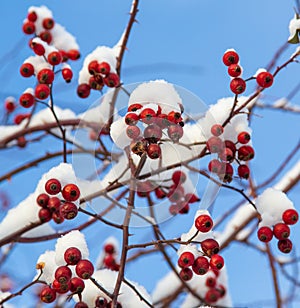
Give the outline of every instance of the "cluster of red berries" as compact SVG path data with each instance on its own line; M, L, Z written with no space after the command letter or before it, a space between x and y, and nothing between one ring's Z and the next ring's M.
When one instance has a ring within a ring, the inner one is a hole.
M294 209L286 209L282 214L282 220L274 224L272 228L268 226L262 226L258 229L257 234L259 240L263 242L270 242L274 236L278 241L277 245L279 250L284 253L289 253L292 249L293 245L291 240L289 239L290 233L290 225L296 224L299 218L298 212Z
M182 171L178 170L173 172L171 180L172 180L172 184L169 186L165 185L165 186L160 185L156 186L148 180L141 182L137 182L137 195L142 198L149 196L150 192L154 192L157 199L161 199L168 198L171 203L169 210L172 215L181 214L187 214L190 208L189 204L192 204L201 200L193 193L186 193L184 188L182 185L186 180L186 174Z
M70 291L72 294L81 294L85 287L84 279L85 280L89 279L93 274L94 272L94 266L90 261L86 259L82 259L82 255L80 250L75 247L69 247L64 253L64 260L66 261L66 265L60 266L56 269L54 276L55 278L51 284L51 286L47 286L42 289L40 293L40 299L45 303L50 303L55 301L57 294L64 294ZM72 266L76 267L75 269L76 276L73 276L73 273L70 267Z
M118 271L120 266L117 262L116 259L116 250L115 246L112 243L108 243L104 245L104 252L103 267L114 271Z
M239 55L234 50L230 49L225 52L223 56L223 62L228 68L228 73L231 78L232 76L232 79L230 83L230 88L233 93L237 95L243 93L246 89L246 81L242 78L240 77L242 73L242 69L240 65L239 64ZM268 72L264 71L259 73L256 77L257 84L262 88L266 88L270 87L273 83L273 75Z
M10 96L4 100L4 107L7 115L11 115L16 110L18 106L14 97ZM13 120L14 124L18 125L24 120L30 117L30 113L21 113L15 115Z
M87 83L82 83L78 85L77 89L77 93L79 97L83 98L87 98L90 94L91 89L101 91L105 85L112 88L118 87L120 84L120 80L118 74L112 72L110 64L104 61L100 62L96 60L92 60L88 65L88 70L90 77Z
M211 132L213 136L208 139L206 143L207 148L210 153L214 153L218 155L218 159L212 159L209 163L208 167L209 171L218 175L223 182L228 183L232 181L234 170L232 164L235 160L238 164L237 173L240 178L244 179L248 179L250 172L249 167L245 164L240 162L245 162L250 160L254 158L255 153L253 147L248 144L251 138L250 134L245 131L241 132L238 134L236 143L230 140L223 141L220 137L224 130L221 124L216 124L211 127Z
M126 131L127 136L132 140L130 147L132 152L140 156L145 153L152 159L158 159L161 155L161 149L159 144L164 134L168 136L176 144L183 135L183 129L184 123L180 112L172 111L167 114L163 113L161 108L157 103L157 111L147 107L143 108L143 105L136 103L129 106L125 118L125 123L128 125ZM141 125L138 124L145 124Z
M60 181L54 178L48 180L45 184L45 189L46 193L39 194L36 200L37 204L41 207L38 214L41 221L46 222L50 221L51 219L58 224L62 223L65 219L69 220L74 218L77 216L78 210L77 206L73 203L78 199L80 195L80 191L77 185L73 184L74 183L67 184L62 188ZM63 200L54 195L56 195L60 193L62 194Z

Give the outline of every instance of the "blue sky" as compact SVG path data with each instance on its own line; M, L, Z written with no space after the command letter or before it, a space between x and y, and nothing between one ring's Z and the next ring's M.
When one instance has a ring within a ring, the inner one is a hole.
M153 0L141 1L136 23L131 33L123 64L122 79L125 84L156 79L163 79L181 86L196 94L207 104L215 103L217 99L231 95L229 88L229 79L221 59L224 51L228 48L235 48L239 53L245 76L251 76L259 68L267 65L276 51L289 37L288 27L289 21L294 15L295 1L264 0L241 1ZM68 0L36 1L23 1L11 0L0 3L0 33L1 39L0 60L1 100L10 95L18 95L26 88L32 85L32 80L24 80L19 75L18 70L24 59L31 54L21 29L22 22L29 6L46 4L52 11L56 20L76 37L83 57L99 45L113 46L118 40L127 22L131 3L127 0L99 1L95 0L77 1ZM273 111L258 111L253 124L253 140L257 153L253 168L259 180L264 180L284 158L286 153L295 145L299 136L300 122L295 115ZM255 300L268 300L273 298L272 287L270 283L270 272L263 272L267 264L265 259L262 264L260 255L240 245L233 245L232 252L226 251L225 256L229 270L230 288L235 305L244 305L252 301L255 293ZM46 164L14 178L13 182L1 184L0 189L7 189L14 204L23 199L29 191L33 191L39 176L49 168ZM271 103L289 93L299 82L299 64L293 64L279 74L272 88L264 93L266 102ZM74 82L70 85L58 86L58 106L72 108L77 112L83 112L89 104L89 100L81 100L75 94ZM31 159L40 149L38 144L20 153L15 150L1 152L0 169L4 172L20 164L20 159ZM149 276L141 277L140 272L145 266L143 258L136 266L129 265L129 274L132 279L141 280L149 291L154 287L154 282L168 269L163 267ZM220 193L221 200L218 204L227 204L240 198L227 191ZM26 251L20 250L8 260L7 268L11 267L21 257L26 259ZM290 198L299 204L299 186L290 193ZM283 63L296 47L292 46L283 55L278 63ZM24 259L24 272L31 273L32 261ZM176 227L172 224L163 227L169 236ZM255 82L251 82L245 94L251 93L255 86ZM73 65L76 72L80 70L82 59ZM299 105L299 93L291 101ZM153 266L161 259L157 258L146 266ZM47 243L41 248L33 244L33 249L46 249ZM96 256L98 249L94 247L91 253ZM299 225L294 230L294 234L299 233ZM105 226L102 233L111 232ZM96 99L98 94L93 94L91 100ZM21 41L24 43L16 48L16 44ZM96 235L90 234L90 242ZM292 166L294 159L287 166ZM192 110L194 106L186 106Z

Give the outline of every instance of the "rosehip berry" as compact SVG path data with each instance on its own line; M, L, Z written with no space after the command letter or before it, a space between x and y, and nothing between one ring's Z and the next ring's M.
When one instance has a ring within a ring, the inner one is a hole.
M281 252L286 253L290 253L290 252L292 249L293 245L290 239L282 239L284 240L279 240L277 246L278 244L278 248Z
M55 301L56 297L56 293L53 289L48 286L47 286L45 287L44 287L40 293L40 298L42 302L46 303L50 303L54 301Z
M73 277L72 279L71 277L70 284L70 291L76 293L80 293L84 290L85 286L85 285L84 281L81 278L77 277Z
M17 146L21 148L24 148L26 146L27 142L24 136L21 136L17 138Z
M138 114L131 112L133 113L127 113L125 117L125 123L128 125L136 125L138 123L139 119L139 115L136 115Z
M78 277L84 279L88 279L93 275L94 271L94 267L92 263L88 260L84 259L78 262L75 268L76 273Z
M238 150L238 159L240 160L247 161L253 159L255 155L254 149L251 146L247 145L243 145L245 146L241 146Z
M57 194L61 191L61 184L59 180L52 178L53 179L49 179L45 184L45 190L48 194L52 195L56 195Z
M67 266L61 266L57 268L55 272L55 278L58 282L62 283L66 283L70 280L72 276L72 272L70 268Z
M176 144L183 135L183 128L179 125L170 125L168 128L167 132L170 139Z
M52 41L52 35L49 31L45 30L46 31L42 31L39 35L40 39L48 44L50 44Z
M77 88L77 95L81 98L87 98L90 94L91 87L88 84L84 83L83 84L79 84Z
M18 114L17 115L16 114L14 118L14 122L17 126L18 125L24 120L30 117L30 114Z
M81 302L77 302L74 307L75 308L89 308L89 307L85 302L79 301Z
M92 89L96 90L101 91L103 87L104 86L102 81L102 77L100 76L101 80L100 78L101 82L99 84L98 80L100 79L96 77L98 77L96 74L95 76L91 76L89 79L89 83L88 84L91 88Z
M45 18L42 22L42 24L43 28L49 30L53 28L55 23L53 19L51 18Z
M67 249L64 254L64 259L68 265L75 265L81 260L82 256L81 251L77 248L75 247L71 247Z
M159 145L160 144L151 143L153 144L148 145L147 150L147 154L149 158L153 159L157 159L161 157L161 149Z
M181 254L178 260L178 266L182 268L185 268L190 266L194 263L195 259L194 254L192 252L186 251Z
M68 83L70 83L72 79L73 75L73 73L71 69L72 68L66 67L64 67L61 72L62 72L62 76L64 80Z
M190 207L188 203L184 201L181 201L177 202L177 204L179 209L179 213L182 214L188 214Z
M161 139L162 135L162 130L158 125L154 124L149 124L145 129L143 135L144 133L144 138L151 143L155 143L159 141Z
M222 135L223 131L224 133L224 127L223 129L222 125L218 124L214 124L211 128L211 131L212 135L216 136L217 137L221 135Z
M224 296L226 293L226 288L222 285L221 284L217 286L219 287L215 289L218 291L220 298Z
M231 64L228 68L228 74L232 77L239 77L241 75L242 71L241 67L239 66L241 65L235 64Z
M98 70L101 74L106 75L108 75L110 72L111 68L109 64L110 63L104 62L102 62L98 64Z
M55 279L52 283L52 287L57 293L62 294L66 293L68 292L70 288L70 284L68 282L62 283Z
M164 129L168 127L171 123L168 121L167 116L166 114L159 114L155 120L155 123L162 129Z
M182 171L179 170L175 171L174 171L172 175L172 180L176 186L185 182L187 177L186 178L186 174Z
M181 113L175 111L171 111L169 114L168 112L167 119L170 123L173 123L177 124L182 121Z
M213 173L219 174L224 173L225 167L224 163L223 163L216 159L214 159L210 161L208 165L208 170Z
M38 205L44 208L46 208L48 204L49 198L49 196L47 194L43 193L41 194L39 194L36 200Z
M220 297L220 295L217 289L213 288L211 289L210 289L206 292L205 297L205 302L210 303L215 303Z
M160 187L156 187L154 191L157 198L160 199L164 199L167 195L167 193Z
M52 212L52 219L56 224L60 224L64 222L64 218L61 215L59 210Z
M239 133L237 138L238 142L242 144L246 144L250 141L251 137L249 133L247 132L243 132Z
M193 275L193 271L189 268L182 268L179 273L181 279L185 281L188 281L192 279Z
M294 209L288 209L284 211L282 215L282 220L283 220L285 224L290 225L296 224L299 218L299 216L298 212Z
M29 108L33 105L35 101L34 96L30 93L26 92L24 93L20 96L19 101L20 105L24 107L25 108Z
M246 88L246 83L242 78L238 77L233 79L232 79L230 83L230 87L231 91L235 94L240 94L244 92Z
M76 201L80 196L80 191L77 185L73 184L68 184L64 186L62 190L62 194L63 198L67 201Z
M28 77L32 77L30 76L34 75L34 68L32 64L30 63L23 63L21 67L20 68L20 73L23 77L27 78Z
M259 228L257 232L258 239L263 242L268 242L272 240L273 236L273 232L271 228L267 226L263 226Z
M101 296L98 296L95 301L95 308L107 308L108 301L107 300L107 299Z
M171 204L169 208L169 211L171 215L177 215L179 213L179 209L177 205L178 204Z
M273 230L274 236L279 240L287 239L288 238L290 234L290 230L289 226L284 223L278 223L274 225Z
M62 57L60 52L58 51L52 51L54 52L49 53L47 58L49 63L50 64L54 66L60 64L62 61Z
M210 288L212 288L216 286L216 282L217 282L215 278L213 277L207 277L206 282L205 280L205 285Z
M49 198L49 199L47 207L51 210L50 211L54 212L59 210L61 204L61 200L59 198L55 197L53 197Z
M107 243L104 247L104 249L105 253L110 254L114 254L115 252L115 248L113 244Z
M218 253L219 251L219 245L217 241L211 238L204 240L201 243L201 248L204 254L205 254L210 257L213 255Z
M209 138L206 143L207 149L212 153L218 153L222 151L223 148L224 150L224 145L223 141L219 137L213 136Z
M16 109L16 105L15 100L13 97L9 97L5 99L4 106L7 112L7 113L11 113Z
M213 221L209 215L203 214L197 217L195 221L195 226L197 229L199 231L203 233L209 232L212 229L213 225Z
M120 82L119 76L115 73L109 73L104 79L104 83L109 87L115 87L119 86Z
M77 215L78 213L78 209L76 205L74 203L70 202L66 202L62 204L60 208L60 215L64 218L68 220L74 219Z
M222 256L218 254L215 254L211 256L210 263L210 267L214 270L221 270L223 268L224 264L224 260Z
M51 220L52 216L52 215L51 211L47 208L41 208L38 213L39 218L42 223L49 222Z
M266 88L270 87L273 83L273 81L274 79L272 74L268 72L262 72L257 75L256 80L259 86Z
M75 49L72 49L67 52L67 56L70 60L74 60L74 61L79 59L80 57L81 56L79 51Z
M230 163L226 163L225 168L225 173L222 180L223 180L224 183L230 183L232 181L233 175L234 170L231 164Z
M42 44L33 42L31 45L32 48L35 54L41 56L45 54L45 49L43 45Z
M28 13L27 18L29 21L34 22L37 20L37 15L35 11L32 11Z
M233 154L234 156L236 152L236 147L235 143L230 140L225 140L225 146L226 148L230 148Z
M250 170L248 166L246 165L239 165L237 170L238 172L239 177L243 179L248 179L250 174Z
M235 51L231 50L230 50L226 52L225 52L223 56L223 62L226 66L230 66L232 64L237 64L239 61L239 56Z
M97 60L95 60L91 61L88 65L88 70L91 75L94 75L101 72L99 70L98 67L99 69L99 64Z
M173 202L178 202L183 198L184 194L184 190L182 186L178 185L179 186L175 185L177 186L171 189L170 190L167 196L170 201Z
M138 126L132 125L131 125L126 128L126 133L129 138L133 139L137 139L139 137L141 132Z
M192 203L199 202L201 199L196 195L192 193L187 193L184 198L185 198L185 201L191 204Z
M54 80L54 73L51 69L45 68L40 70L37 75L37 79L40 84L52 84Z
M59 51L62 57L62 62L66 62L69 58L68 57L68 53L64 50L60 49Z
M141 104L135 103L136 104L131 104L133 105L128 106L128 110L126 111L130 112L134 112L142 108L143 106Z
M154 120L156 116L156 114L154 110L150 108L146 108L141 111L140 116L141 121L145 123L145 124L149 124L153 123Z
M209 268L209 262L207 258L203 256L198 256L200 257L196 258L192 266L192 268L195 274L200 275L204 275L208 272Z
M232 161L233 163L234 157L232 150L229 148L223 148L218 154L218 156L222 161L231 163Z
M47 99L49 97L50 93L50 89L48 85L46 84L38 84L35 89L35 97L41 100Z
M36 28L35 29L35 24L31 21L28 20L24 22L22 28L22 29L24 33L29 35L34 33Z
M115 257L111 254L107 254L109 255L106 255L103 261L103 263L106 267L111 269L115 267L116 263Z

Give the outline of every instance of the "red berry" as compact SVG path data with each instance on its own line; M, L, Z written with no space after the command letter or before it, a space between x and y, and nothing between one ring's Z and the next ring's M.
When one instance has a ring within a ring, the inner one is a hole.
M258 239L263 242L268 242L272 240L273 236L273 232L271 228L267 226L263 226L259 228L257 232Z
M34 75L34 68L32 64L30 63L23 63L21 67L20 68L20 73L22 76L27 78L28 77L32 77L30 76Z
M213 225L213 221L209 215L203 214L197 217L195 221L195 226L197 229L199 231L203 233L209 232L212 229Z
M299 218L298 212L294 209L288 209L284 211L282 215L282 218L285 224L290 225L296 224Z
M94 271L94 267L92 263L88 260L84 259L78 262L75 268L76 273L78 277L84 279L88 279L92 276Z
M18 147L23 148L26 146L27 142L24 136L21 136L17 138L17 143Z
M33 42L31 45L32 48L35 54L41 56L45 54L45 49L43 45L42 44Z
M214 136L218 137L218 136L222 135L223 131L224 133L224 127L223 129L222 125L218 124L214 124L211 128L211 132Z
M223 148L218 154L218 156L222 161L231 163L234 160L234 156L232 150L229 148Z
M24 22L22 28L22 29L24 33L29 35L34 33L36 28L35 29L35 24L31 21L28 20Z
M50 303L54 301L55 301L56 297L56 293L53 289L48 286L47 286L45 287L44 287L40 293L40 298L42 302L46 303Z
M212 153L218 153L222 151L223 148L224 150L224 144L221 138L214 136L213 136L209 138L206 143L207 149Z
M250 170L248 166L246 165L239 165L237 171L238 169L238 174L240 178L247 179L248 179L250 174Z
M52 287L57 293L62 294L67 293L69 291L70 287L70 286L69 282L62 283L55 279L52 283Z
M205 302L210 303L215 303L220 297L220 295L217 289L213 288L211 289L210 289L206 292L205 297Z
M81 260L82 256L82 255L79 249L75 247L71 247L67 249L64 254L64 259L68 265L75 265Z
M75 308L89 308L89 307L85 302L79 301L81 302L77 302L74 307Z
M201 201L200 200L200 198L196 195L192 193L187 193L185 196L185 201L189 203L193 203Z
M102 77L99 75L94 75L96 76L92 76L89 78L89 82L88 84L92 89L96 90L101 91L104 85L103 82ZM98 82L99 81L101 82Z
M73 49L69 50L67 53L67 57L71 60L78 60L80 57L81 56L79 50Z
M106 255L103 261L103 263L106 267L111 269L115 267L116 263L115 257L111 254L107 254L109 255Z
M57 268L55 272L55 278L58 282L62 283L66 283L70 280L72 276L72 272L70 268L67 266L61 266Z
M153 159L157 159L161 157L161 149L159 145L160 144L153 144L155 143L151 144L147 147L147 154L149 158Z
M290 230L289 226L284 223L278 223L274 225L273 230L274 236L279 240L287 239L288 238L290 234Z
M101 296L98 296L95 301L95 308L107 308L108 303L107 299Z
M19 101L20 105L24 107L25 108L29 108L33 105L35 101L34 97L31 93L27 92L24 93L20 96Z
M244 92L246 88L246 82L241 78L237 77L237 78L232 79L230 83L230 87L231 91L235 94L240 94Z
M225 167L223 163L216 159L214 159L210 161L208 165L208 170L213 173L219 174L224 173Z
M237 64L231 64L228 68L228 74L232 77L239 77L241 75L242 71L241 67Z
M160 128L161 126L161 129L167 128L171 123L168 121L167 116L168 115L164 114L160 113L162 114L158 114L156 120L155 118L155 122Z
M186 178L186 174L182 171L179 170L175 171L174 171L172 175L172 180L176 186L185 182L187 177Z
M45 68L40 70L37 75L37 79L40 84L52 84L52 83L54 80L54 73L51 69Z
M52 217L52 215L51 211L47 208L41 208L38 213L38 214L40 221L44 223L50 221Z
M55 195L59 193L61 190L61 184L59 180L52 178L53 179L49 179L45 184L45 189L47 193L51 195Z
M58 51L52 51L54 52L49 53L47 58L49 63L50 64L54 66L60 64L62 61L62 57L60 52Z
M68 220L74 219L77 215L78 213L78 209L76 205L74 203L70 202L66 202L62 204L60 208L60 215L64 218Z
M194 254L192 252L186 251L181 254L178 260L178 266L182 268L185 268L190 266L194 263L195 259Z
M129 112L131 113L127 113L125 117L125 123L128 125L136 125L138 123L139 119L139 115L135 114L137 113Z
M49 31L45 30L46 31L42 31L39 35L40 39L48 44L50 44L52 41L52 35Z
M226 66L230 66L232 64L237 64L239 61L239 56L235 51L231 50L230 50L226 52L225 52L223 56L223 62Z
M137 139L139 137L141 132L138 126L133 125L129 125L126 129L126 133L129 138L133 139Z
M115 252L115 248L113 244L107 243L104 247L104 249L105 253L110 254L114 254Z
M293 245L290 239L282 239L284 240L279 240L278 243L278 248L281 252L285 253L289 253L292 249Z
M247 145L243 145L245 146L241 146L238 150L238 159L240 160L247 161L253 159L255 154L254 150L251 146Z
M167 132L170 139L175 143L179 141L179 140L183 135L183 128L179 125L170 125L168 128Z
M234 170L233 169L232 165L230 163L226 163L225 168L225 173L222 175L221 173L220 177L224 183L230 183L232 180Z
M48 85L46 84L38 84L35 89L35 97L39 99L43 100L48 98L50 94L50 89Z
M177 204L179 211L180 214L187 214L189 211L190 207L188 203L184 201L181 201L177 202Z
M182 121L181 113L175 111L171 111L169 114L168 112L167 119L170 123L173 123L177 124Z
M217 241L211 238L204 240L201 243L201 248L204 254L205 254L210 257L214 254L217 254L219 251L219 245Z
M268 72L262 72L257 75L256 80L259 86L264 87L262 88L267 88L271 86L272 86L274 78L272 74Z
M8 113L12 113L16 108L15 99L13 97L9 97L5 99L4 106L7 112Z
M238 142L242 144L246 144L250 141L251 137L249 133L247 132L243 132L239 133L237 138Z
M98 64L98 70L101 74L106 75L108 75L110 72L111 68L109 64L110 63L104 62L102 62Z
M156 187L154 191L157 198L160 199L164 199L167 195L167 193L160 187Z
M30 114L18 114L17 115L16 114L14 118L14 122L17 126L18 125L25 119L30 117Z
M156 114L154 110L150 108L146 108L141 111L140 116L141 121L147 124L149 124L153 123L154 120L156 116Z
M198 256L200 257L196 258L192 266L193 271L198 275L203 275L207 273L209 269L209 262L207 258L203 256Z
M115 87L119 86L120 82L119 76L115 73L109 73L104 79L104 83L109 87Z
M88 70L91 75L96 75L94 74L100 73L99 68L99 64L97 60L95 60L91 61L88 65Z
M230 140L225 140L225 146L226 148L230 148L233 154L234 156L236 152L236 147L235 143Z
M91 87L88 84L84 83L83 84L79 84L77 88L77 93L80 98L87 98L90 94Z
M207 277L205 284L207 287L212 288L216 286L216 282L217 282L215 278L210 276L211 277Z
M68 57L68 53L64 50L60 49L59 51L62 57L62 62L66 62L69 58Z
M47 207L51 210L50 211L54 212L59 210L61 203L60 199L56 197L53 197L49 198Z
M77 185L73 184L68 184L64 186L62 190L62 194L63 198L67 201L76 201L80 196L80 191Z
M47 207L49 199L49 196L47 194L43 193L41 194L39 194L36 200L37 204L42 207L45 208Z
M193 271L189 268L182 268L179 273L180 276L182 280L187 281L191 280L193 276Z
M68 83L71 82L73 76L73 72L72 71L69 67L66 67L62 69L62 75L63 79Z
M37 15L35 11L32 11L28 13L27 18L29 21L34 22L37 20Z
M128 110L126 111L130 112L133 112L138 110L142 108L143 106L140 104L137 103L133 104L129 106L128 105Z
M222 256L218 254L215 254L211 256L210 263L210 267L214 270L219 270L223 268L224 264L224 260Z
M84 290L85 286L85 285L84 281L81 278L77 277L73 277L72 279L71 277L70 284L70 291L76 293L80 293Z
M60 224L64 222L64 218L61 215L59 210L52 212L52 219L56 224Z
M143 135L144 133L144 138L151 143L155 143L159 141L161 139L162 135L162 130L158 125L154 124L149 124L145 129Z
M42 22L42 24L43 28L49 30L53 28L55 23L53 19L51 18L45 18Z
M184 190L182 186L178 185L177 185L173 187L171 187L169 192L167 196L168 196L168 199L172 202L178 202L183 198L184 194Z

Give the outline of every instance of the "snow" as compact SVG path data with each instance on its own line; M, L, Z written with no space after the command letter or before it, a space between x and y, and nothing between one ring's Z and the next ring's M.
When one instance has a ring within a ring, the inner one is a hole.
M284 188L288 186L293 180L294 179L299 175L300 171L300 161L299 159L292 168L283 176L282 177L279 182L274 185L274 188L278 190L284 190Z
M290 20L289 27L290 36L289 36L288 40L294 39L293 38L296 34L298 29L299 32L300 28L300 20L296 13L294 18Z
M41 277L40 278L41 281L44 281L49 284L53 282L54 278L54 274L57 267L57 265L55 262L55 251L49 250L46 251L46 252L41 255L40 256L37 261L37 266L40 265L43 267L43 273ZM39 276L40 272L40 270L37 270L37 273L34 279L35 279Z
M257 69L257 70L253 76L254 77L256 78L259 73L265 72L268 71L264 68L261 68Z

